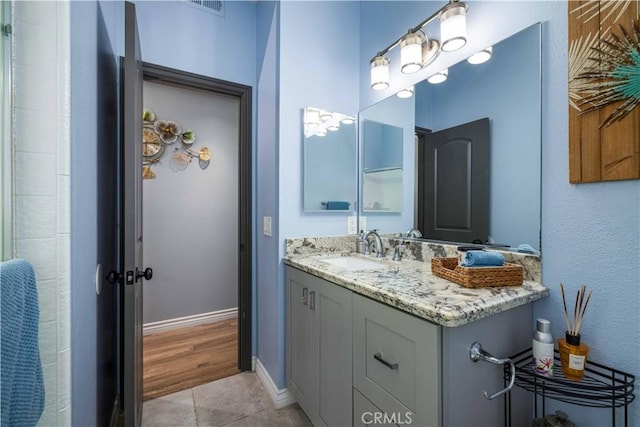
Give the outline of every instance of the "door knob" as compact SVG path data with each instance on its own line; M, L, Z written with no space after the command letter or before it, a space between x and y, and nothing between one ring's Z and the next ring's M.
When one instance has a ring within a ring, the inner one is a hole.
M136 281L137 281L142 278L146 280L151 280L153 276L153 271L151 268L147 267L144 271L141 271L136 268Z

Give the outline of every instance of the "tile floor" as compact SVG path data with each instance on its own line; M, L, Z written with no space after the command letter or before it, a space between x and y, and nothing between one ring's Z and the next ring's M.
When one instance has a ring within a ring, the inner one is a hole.
M142 427L193 427L216 426L241 427L311 427L312 424L296 403L281 409L275 409L272 402L255 373L245 372L239 374L159 398L143 402L143 412Z

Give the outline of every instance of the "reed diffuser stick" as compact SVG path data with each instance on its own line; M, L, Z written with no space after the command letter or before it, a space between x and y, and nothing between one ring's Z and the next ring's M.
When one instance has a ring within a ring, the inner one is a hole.
M569 319L568 312L566 304L564 288L562 283L560 283L560 285L562 296L562 301L563 303L565 320L567 328L567 332L571 330Z
M581 325L584 315L592 293L592 290L590 290L589 294L586 299L586 301L581 311L576 329L575 335L578 335Z
M578 304L580 292L580 290L578 290L576 294L576 298L574 307L573 322L573 329L570 331L571 335L575 335L574 330L577 322Z

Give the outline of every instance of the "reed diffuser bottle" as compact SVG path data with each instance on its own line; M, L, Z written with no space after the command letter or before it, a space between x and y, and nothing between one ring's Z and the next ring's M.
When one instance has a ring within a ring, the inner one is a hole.
M567 326L567 331L564 338L558 338L558 349L560 354L561 364L564 376L569 380L579 381L583 378L589 346L581 342L581 337L579 332L585 312L591 296L592 290L589 293L586 299L584 298L586 291L586 286L583 285L577 292L574 310L573 321L573 326L569 320L569 316L566 304L564 289L562 284L560 284L562 295L565 315L565 319Z

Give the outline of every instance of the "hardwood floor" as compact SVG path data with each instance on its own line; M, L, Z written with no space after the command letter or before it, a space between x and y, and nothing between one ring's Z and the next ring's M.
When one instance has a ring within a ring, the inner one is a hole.
M143 394L144 400L152 399L233 375L239 372L237 367L238 359L238 324L236 318L208 324L184 328L143 336Z

